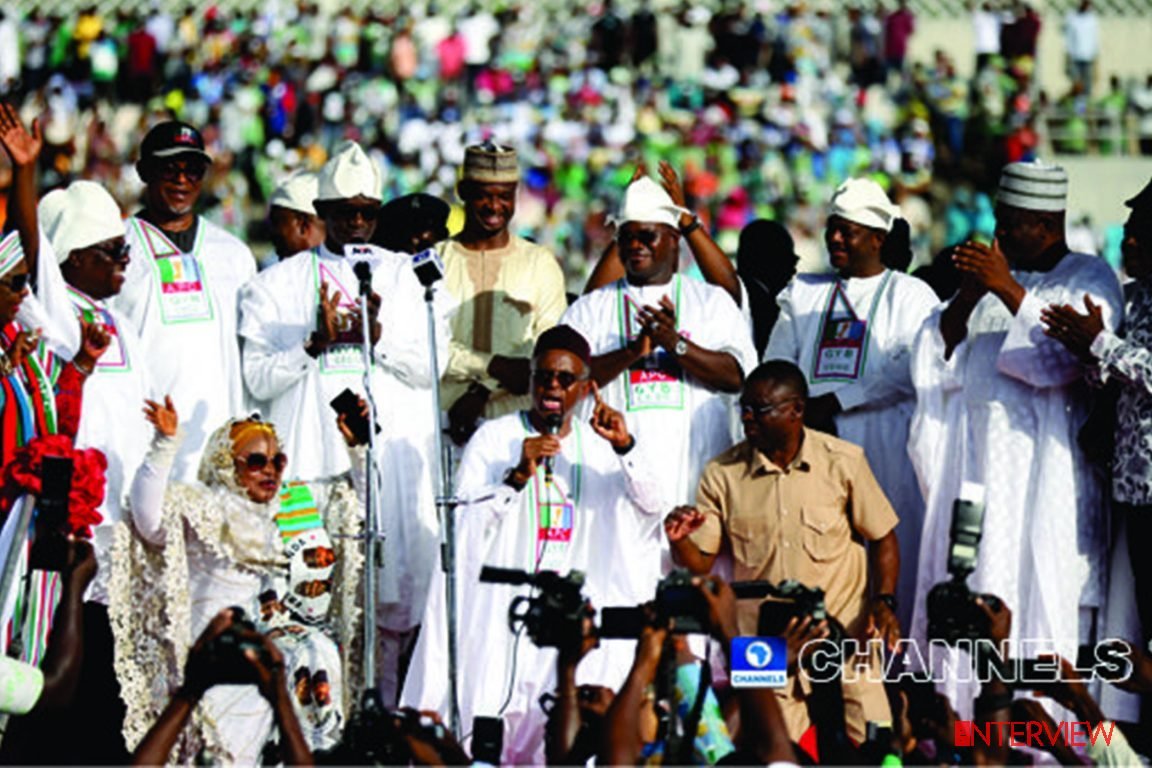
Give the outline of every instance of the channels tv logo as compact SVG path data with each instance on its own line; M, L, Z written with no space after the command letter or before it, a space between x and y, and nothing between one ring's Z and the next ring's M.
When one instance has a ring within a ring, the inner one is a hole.
M733 687L766 687L779 688L785 686L787 675L786 671L787 657L786 644L782 637L733 637L730 654L732 668L731 675L731 683Z

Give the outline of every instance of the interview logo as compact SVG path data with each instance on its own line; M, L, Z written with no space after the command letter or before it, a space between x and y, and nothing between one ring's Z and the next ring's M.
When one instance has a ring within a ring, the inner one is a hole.
M731 668L731 683L733 687L758 687L781 688L786 685L787 673L786 669L787 661L786 643L782 637L737 637L732 640L730 652Z

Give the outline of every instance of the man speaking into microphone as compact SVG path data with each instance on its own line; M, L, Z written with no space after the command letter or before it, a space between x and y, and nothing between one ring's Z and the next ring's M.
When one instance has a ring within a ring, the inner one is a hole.
M384 703L394 702L398 684L398 660L422 613L437 543L433 473L435 414L431 397L432 373L423 292L408 256L370 245L381 203L383 180L376 164L357 143L347 142L338 148L320 172L315 210L325 223L327 236L321 246L295 254L261 272L242 289L240 297L244 379L253 397L266 403L265 414L278 428L285 453L291 457L284 478L320 485L338 479L350 471L350 457L329 404L347 389L364 398L364 334L370 343L372 373L369 379L380 429L376 457L381 473L380 506L386 568L381 572L378 621L381 626L380 673ZM446 291L436 291L438 360L447 361L447 329L454 306ZM367 278L369 327L362 328L360 271Z
M636 561L645 556L659 558L659 552L644 548L632 552L630 534L641 521L658 528L666 507L664 488L651 469L647 447L633 439L622 415L603 403L590 376L590 349L587 340L569 326L556 326L540 334L532 354L530 376L531 409L485 421L465 447L458 474L457 557L460 721L465 732L472 731L475 716L503 716L503 764L543 764L545 715L538 703L539 696L555 687L556 649L540 648L509 630L508 611L513 598L529 588L478 582L483 565L527 571L585 572L584 594L597 606L621 604L620 583L631 569L650 574L656 567ZM402 698L403 704L448 715L447 635L441 587L434 586ZM632 663L635 643L609 640L580 663L578 681L620 688ZM595 404L589 421L573 418L575 406L590 395ZM649 595L655 591L655 581L648 585Z

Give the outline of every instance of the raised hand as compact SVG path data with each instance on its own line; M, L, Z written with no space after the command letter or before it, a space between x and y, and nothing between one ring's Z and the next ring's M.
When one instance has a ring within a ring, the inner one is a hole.
M605 404L601 397L598 385L593 381L591 386L595 404L594 412L590 420L590 424L595 432L610 443L616 450L624 450L632 444L632 438L629 432L623 415Z
M329 296L329 285L325 282L321 282L316 327L311 338L311 348L318 354L337 337L341 326L340 307L341 292L337 291Z
M147 419L156 429L157 433L166 437L172 437L176 435L179 422L177 413L170 396L166 394L163 405L151 400L145 400L144 412Z
M81 347L75 356L73 362L83 373L90 374L99 358L105 353L111 343L111 336L104 324L96 323L90 323L81 318L80 322L81 330Z
M684 539L703 525L706 519L705 515L692 506L679 506L666 516L664 523L665 532L671 544Z
M664 189L675 204L683 208L687 208L686 197L681 182L674 168L667 161L660 161L658 170L661 178L661 183ZM684 227L691 223L692 215L682 213L679 220L680 226Z
M0 141L14 166L26 166L33 165L39 157L43 144L42 136L38 119L33 121L30 132L24 127L15 108L11 104L0 103Z

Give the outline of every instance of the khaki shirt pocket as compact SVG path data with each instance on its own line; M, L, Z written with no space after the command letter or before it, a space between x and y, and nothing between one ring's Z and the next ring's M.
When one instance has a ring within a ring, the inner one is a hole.
M804 549L814 561L823 562L834 560L844 554L850 542L851 538L848 532L847 519L844 510L836 506L804 505L801 511L802 530L801 535Z
M740 566L757 573L766 563L769 557L769 528L767 519L762 516L745 516L732 517L728 522L728 531L735 562Z

